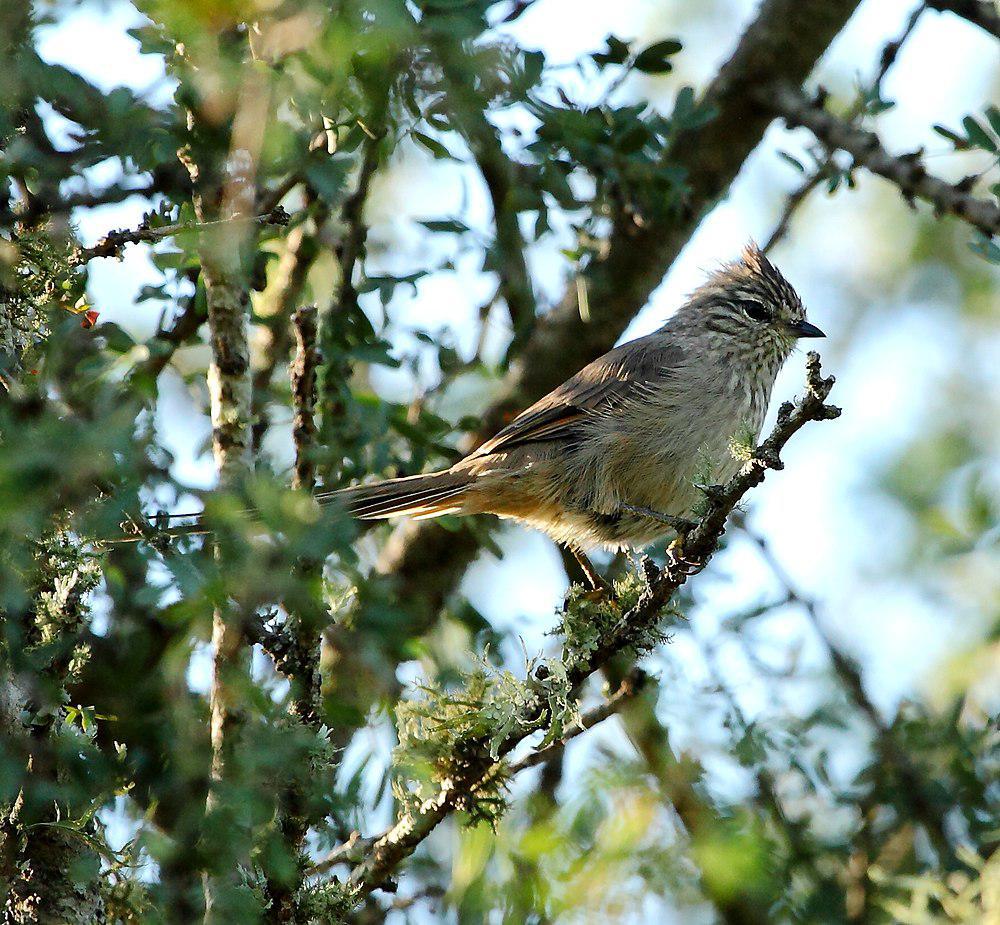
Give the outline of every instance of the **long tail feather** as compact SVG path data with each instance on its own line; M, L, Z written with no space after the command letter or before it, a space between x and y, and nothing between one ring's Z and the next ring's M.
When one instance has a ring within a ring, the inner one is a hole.
M317 494L319 503L339 503L354 517L365 520L413 515L422 519L462 510L462 498L472 482L468 473L457 473L447 470L438 472L389 480L371 485L366 485Z
M446 470L437 472L393 479L373 484L317 493L314 498L321 504L337 503L348 513L359 520L373 520L408 515L418 519L427 519L464 511L464 497L473 480L469 474ZM121 536L101 541L102 546L147 540L150 530L156 530L153 525L129 522L122 525L124 531ZM194 522L171 526L158 534L164 536L198 535L212 532L203 525L199 514L171 515L185 519L189 518Z

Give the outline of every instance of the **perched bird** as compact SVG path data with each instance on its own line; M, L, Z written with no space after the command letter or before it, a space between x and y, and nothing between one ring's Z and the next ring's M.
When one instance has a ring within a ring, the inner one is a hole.
M825 336L808 320L797 292L758 248L751 243L737 261L722 266L709 277L659 330L610 350L519 415L491 439L449 469L318 494L318 501L339 503L350 515L365 520L405 516L418 518L489 513L540 529L573 551L594 584L597 578L583 552L590 547L641 548L671 531L679 520L690 516L701 495L697 484L724 482L742 465L732 445L758 438L776 375L799 339Z

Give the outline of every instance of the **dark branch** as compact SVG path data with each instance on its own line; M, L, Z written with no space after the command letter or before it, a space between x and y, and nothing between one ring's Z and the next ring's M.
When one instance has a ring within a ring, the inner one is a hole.
M768 97L780 111L789 127L801 126L808 129L830 150L844 150L853 157L855 163L895 184L909 203L918 198L930 202L938 214L950 214L965 220L988 236L1000 233L1000 207L970 195L960 188L928 173L916 155L894 157L886 151L877 135L854 126L827 112L822 105L788 85L768 91Z
M766 539L753 532L744 522L739 525L757 547L773 575L783 587L788 601L798 605L804 610L814 631L825 649L835 674L851 701L867 719L875 733L875 747L885 763L894 768L905 785L901 794L914 818L923 825L936 850L946 859L955 855L943 818L920 773L908 755L898 744L891 728L867 693L860 667L852 656L841 648L827 631L815 601L800 592L775 556Z
M295 463L293 487L311 492L315 485L315 465L312 457L317 431L314 416L316 393L316 373L319 357L316 345L317 327L317 310L315 306L303 306L295 312L292 319L295 337L296 352L290 371L290 381L294 414L292 434L295 451Z
M78 249L71 259L74 265L81 266L93 259L103 257L120 257L127 244L144 243L154 243L180 233L213 229L223 225L246 220L244 216L234 216L226 219L191 223L179 223L156 227L150 227L145 222L136 228L131 230L125 229L111 231L93 246ZM258 226L269 225L288 225L289 215L279 206L265 214L254 216L253 220Z
M510 764L507 769L507 774L514 775L525 769L547 762L564 749L570 741L611 716L619 712L624 705L639 694L645 688L649 677L640 669L636 668L624 678L618 689L601 704L582 715L578 721L569 725L560 739L540 749L531 752L521 759Z
M170 328L161 328L148 343L149 354L147 358L133 368L132 375L133 381L144 379L154 382L162 371L170 362L177 350L196 335L200 327L207 319L204 303L198 299L196 291L190 297ZM199 270L196 268L188 272L188 279L197 288Z
M534 292L525 257L526 244L520 230L515 200L517 179L514 166L504 152L497 131L487 118L484 109L486 102L475 91L476 75L472 69L473 65L454 43L441 40L439 52L448 88L448 97L458 125L461 129L488 190L494 214L496 259L501 291L510 315L515 337L508 351L515 355L530 334L535 322L536 310Z

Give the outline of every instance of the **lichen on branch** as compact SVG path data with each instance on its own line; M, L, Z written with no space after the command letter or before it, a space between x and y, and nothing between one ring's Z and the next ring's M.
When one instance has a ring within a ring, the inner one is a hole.
M637 581L619 587L608 599L598 601L576 590L569 594L561 624L566 636L560 657L531 663L523 681L504 673L491 683L487 675L477 674L465 691L444 696L432 689L429 703L404 708L402 742L435 769L436 789L428 794L418 789L415 799L407 799L397 823L370 843L370 848L353 869L346 888L357 901L380 887L444 818L455 810L483 810L476 798L483 786L503 779L502 760L530 736L542 731L542 749L563 735L574 708L570 693L622 651L647 652L662 639L665 612L675 592L706 565L718 547L728 517L750 489L762 483L768 470L783 469L780 453L790 438L808 422L836 419L841 409L826 403L835 379L822 377L819 354L808 354L806 392L801 399L781 405L776 425L735 476L724 485L705 488L706 503L700 518L668 547L666 565L661 568L645 558ZM495 807L498 794L488 791L487 796ZM499 712L494 708L501 702L507 705Z

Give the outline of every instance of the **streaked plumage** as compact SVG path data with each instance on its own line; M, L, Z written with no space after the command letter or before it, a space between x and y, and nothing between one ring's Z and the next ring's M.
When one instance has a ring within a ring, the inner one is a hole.
M735 439L758 437L777 372L801 336L823 336L805 320L803 305L792 287L753 244L739 259L718 269L657 332L612 349L526 410L494 437L448 470L326 493L319 500L339 502L357 518L372 519L406 515L423 518L452 514L491 513L534 526L575 550L596 546L641 548L669 531L661 521L622 510L623 503L675 517L689 516L700 497L696 482L721 482L737 472L740 462L730 449Z

